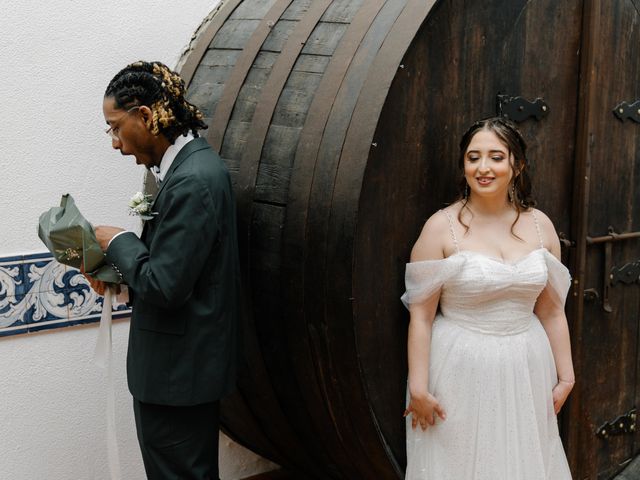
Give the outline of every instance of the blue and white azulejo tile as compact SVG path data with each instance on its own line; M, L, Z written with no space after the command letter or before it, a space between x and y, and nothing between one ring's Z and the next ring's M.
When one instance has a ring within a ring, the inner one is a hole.
M103 298L94 292L83 275L76 269L62 265L53 259L49 253L0 258L0 336L10 335L27 332L99 321L102 310ZM130 317L130 309L123 304L114 309L113 318Z

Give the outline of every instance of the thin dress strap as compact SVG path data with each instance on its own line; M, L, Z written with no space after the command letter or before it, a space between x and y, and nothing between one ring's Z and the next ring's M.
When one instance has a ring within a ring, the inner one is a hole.
M543 249L544 245L542 236L538 220L534 209L531 210L533 216L539 241L539 247Z
M458 241L456 236L454 230L453 220L451 216L445 209L441 210L447 217L449 222L450 231L451 235L454 245L456 253L460 253Z

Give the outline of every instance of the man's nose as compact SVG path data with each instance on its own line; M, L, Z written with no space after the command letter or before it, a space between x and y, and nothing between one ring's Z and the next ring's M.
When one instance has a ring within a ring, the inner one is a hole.
M120 140L116 137L115 137L113 138L112 139L112 148L115 149L119 150L121 146L121 144Z

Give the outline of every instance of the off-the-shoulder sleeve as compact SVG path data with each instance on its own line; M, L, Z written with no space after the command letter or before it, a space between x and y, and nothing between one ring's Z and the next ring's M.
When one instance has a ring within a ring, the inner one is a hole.
M571 276L569 271L566 266L559 261L554 255L547 251L546 250L545 255L548 273L547 285L551 288L553 294L557 296L563 307L564 307L567 295L571 285Z
M440 260L429 260L409 263L406 265L405 278L405 286L406 290L400 299L408 310L410 304L421 303L427 299L442 287L444 283L461 270L465 260L460 254Z

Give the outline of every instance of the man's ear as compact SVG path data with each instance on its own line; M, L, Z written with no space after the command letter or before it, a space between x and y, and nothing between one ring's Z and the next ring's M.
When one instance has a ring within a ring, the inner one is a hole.
M147 128L147 129L151 130L152 126L152 121L153 113L151 109L147 106L143 105L139 107L139 110L142 116L144 122Z

